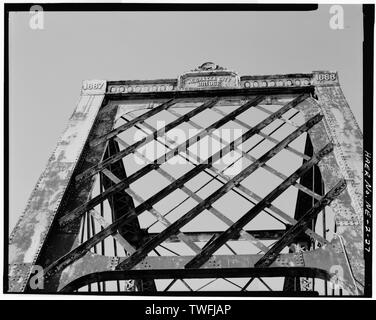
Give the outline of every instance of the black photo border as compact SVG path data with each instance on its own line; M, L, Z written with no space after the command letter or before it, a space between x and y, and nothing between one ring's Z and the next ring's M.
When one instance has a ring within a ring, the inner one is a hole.
M68 12L77 11L181 11L310 11L317 10L319 4L223 4L179 4L155 3L151 4L141 3L17 3L4 3L4 107L3 111L4 121L4 160L4 213L3 282L3 293L8 294L8 260L9 218L9 94L9 12L28 11L35 4L42 6L44 11L64 11ZM363 185L364 189L364 202L371 203L371 214L364 212L364 221L369 221L364 226L364 241L370 242L369 251L364 250L365 268L365 284L364 297L368 298L372 296L372 235L373 231L372 218L372 201L373 197L372 190L373 124L374 44L374 20L375 4L363 4L363 31L364 36L363 49L363 132L364 156L367 151L371 155L367 170L371 177L364 175ZM225 296L229 294L214 293L215 296ZM213 296L209 291L208 296Z

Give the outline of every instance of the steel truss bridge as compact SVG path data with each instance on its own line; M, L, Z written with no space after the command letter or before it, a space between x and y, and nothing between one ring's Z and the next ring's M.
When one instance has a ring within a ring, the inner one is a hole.
M174 79L151 81L84 81L80 100L30 197L29 202L9 239L9 292L34 292L30 285L37 266L43 267L43 285L39 292L76 292L142 294L185 292L193 295L202 292L234 292L238 294L325 295L362 295L364 288L362 158L362 134L341 90L336 73L317 72L310 74L240 77L236 87L185 89ZM202 157L193 147L203 142L215 145L206 157ZM241 134L228 140L217 133L224 129L241 129ZM177 130L187 133L190 129L196 129L179 142L173 134ZM243 166L232 174L227 173L240 162ZM185 160L183 165L170 165L174 159ZM149 155L146 150L159 150ZM227 161L231 154L235 160Z

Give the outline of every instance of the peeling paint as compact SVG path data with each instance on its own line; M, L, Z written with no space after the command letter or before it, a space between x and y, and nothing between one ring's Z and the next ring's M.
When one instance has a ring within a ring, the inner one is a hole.
M335 215L335 219L337 227L337 232L343 237L347 255L349 256L350 264L355 276L360 283L364 283L363 233L362 225L363 223L363 144L363 136L339 85L337 80L335 84L329 85L316 83L316 94L319 100L310 99L300 105L300 109L306 118L310 117L312 112L310 107L323 113L325 121L323 121L325 127L315 126L310 132L315 151L319 149L323 146L323 135L333 142L335 146L333 154L322 161L319 165L326 189L343 177L347 180L347 189L336 200L332 202L331 207ZM360 287L359 295L363 291Z
M21 263L28 265L28 270L24 272L22 276L27 279L43 245L47 234L51 226L63 195L85 143L91 128L104 98L104 95L86 96L81 97L76 108L76 112L72 115L66 128L58 142L56 147L49 160L46 168L39 179L37 184L30 197L26 208L23 214L17 223L10 237L9 244L9 260L10 264ZM25 288L25 286L18 287L22 292ZM13 285L10 280L10 287Z
M10 290L19 292L24 290L33 265L39 257L41 248L46 245L46 238L58 211L64 213L87 201L93 186L94 178L81 184L66 189L79 160L84 169L98 163L104 149L104 143L95 148L84 148L91 131L100 136L108 132L113 123L121 114L137 110L154 108L158 103L153 101L148 103L127 101L127 105L122 105L120 101L113 101L100 110L106 89L106 83L102 81L85 81L81 98L46 167L30 197L27 207L11 235L9 251L10 269L9 279ZM303 253L281 254L270 267L298 267L303 266L323 269L329 272L336 266L343 268L342 285L352 294L361 294L363 289L355 284L355 280L360 283L364 281L363 236L362 224L363 214L362 166L363 160L362 134L340 88L338 81L328 84L314 82L318 101L310 98L295 107L302 112L306 121L320 112L325 119L308 131L316 152L332 141L335 146L334 151L318 164L327 190L333 187L340 179L345 178L347 183L347 189L330 205L335 215L338 235L331 243L321 248ZM60 289L72 281L85 275L97 272L112 270L124 258L108 257L89 253L64 269L56 280ZM230 268L239 267L252 268L262 255L213 256L204 264L202 268ZM171 268L182 268L194 257L148 257L133 268L137 270ZM64 232L71 233L71 240L76 236L75 232L67 228ZM65 194L67 203L60 204ZM65 237L57 234L54 241ZM77 245L77 241L69 244L73 247ZM74 195L67 196L68 191ZM314 79L318 73L313 73ZM64 248L60 250L71 250Z

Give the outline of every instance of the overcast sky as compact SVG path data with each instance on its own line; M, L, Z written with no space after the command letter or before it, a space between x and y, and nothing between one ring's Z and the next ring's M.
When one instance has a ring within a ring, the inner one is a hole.
M45 13L44 30L32 30L29 26L30 13L10 13L9 44L10 86L10 230L24 209L28 198L72 112L79 97L82 79L105 79L110 80L172 78L207 61L211 61L245 75L309 72L316 70L338 70L342 88L358 122L362 127L362 13L360 5L344 6L345 29L332 31L329 26L329 6L321 5L317 11L300 13L289 12L141 12Z

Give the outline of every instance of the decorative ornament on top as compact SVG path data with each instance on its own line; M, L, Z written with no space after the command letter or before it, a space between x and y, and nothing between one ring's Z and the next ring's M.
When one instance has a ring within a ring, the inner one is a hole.
M240 88L240 78L236 72L229 70L218 65L212 62L206 62L201 65L195 69L185 73L179 76L178 82L178 86L180 90L202 90L223 89Z
M198 67L194 70L192 71L204 71L221 70L225 70L225 68L219 66L212 62L205 62L200 66Z

